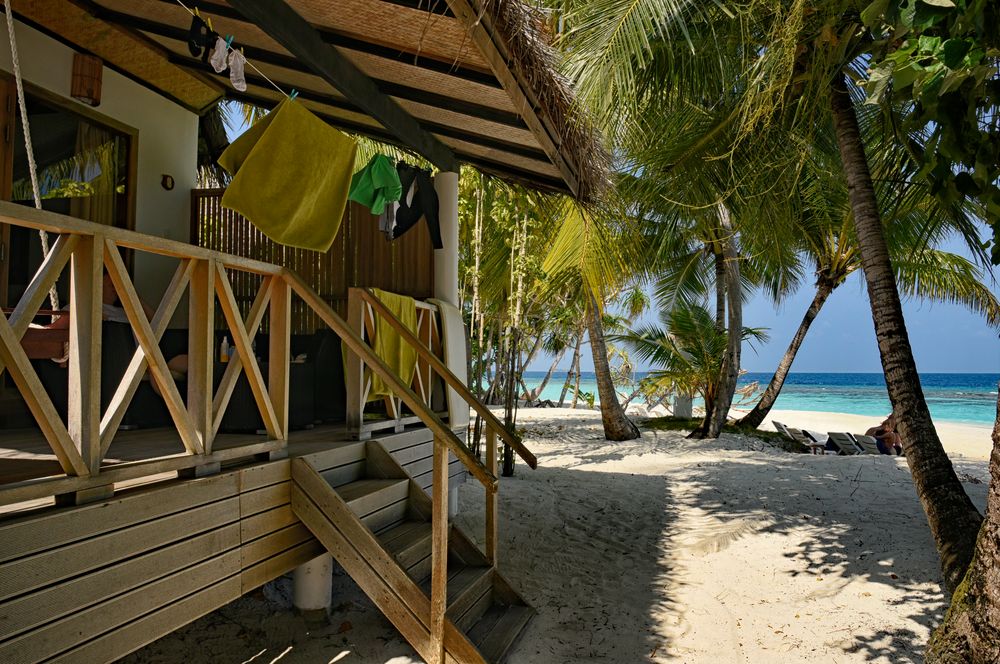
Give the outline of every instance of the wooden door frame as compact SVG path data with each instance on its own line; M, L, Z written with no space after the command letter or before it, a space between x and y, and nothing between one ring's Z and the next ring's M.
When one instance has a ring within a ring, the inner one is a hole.
M126 138L125 219L124 229L135 230L137 189L138 141L139 130L106 115L92 108L27 81L22 81L26 95L122 135ZM3 132L0 147L0 199L9 201L12 195L13 161L16 122L20 120L14 76L9 72L0 69L0 87L4 88L0 102L0 128ZM7 303L9 283L9 262L10 226L0 223L0 302ZM129 251L126 260L130 275L133 271L133 254Z

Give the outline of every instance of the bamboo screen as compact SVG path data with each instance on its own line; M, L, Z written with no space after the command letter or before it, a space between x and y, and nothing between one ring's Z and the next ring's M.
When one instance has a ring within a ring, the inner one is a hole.
M357 203L349 202L338 234L329 252L321 253L284 246L269 239L240 214L221 206L223 189L197 189L192 191L191 243L211 249L281 265L296 272L342 315L346 317L347 293L349 287L373 287L422 299L433 297L433 250L426 224L420 223L403 237L389 242L378 229L378 218ZM245 315L259 287L259 277L235 270L230 276L237 301ZM308 334L323 325L315 314L295 297L293 301L292 330L294 334ZM220 315L217 325L225 325Z

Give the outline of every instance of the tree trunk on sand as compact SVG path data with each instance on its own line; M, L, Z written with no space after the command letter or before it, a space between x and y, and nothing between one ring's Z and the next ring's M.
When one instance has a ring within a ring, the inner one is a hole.
M563 408L565 399L573 378L579 367L583 331L581 327L577 334L573 357L571 362L571 366L568 372L563 386L558 404L558 407Z
M817 286L816 294L768 385L755 407L737 423L742 427L755 428L759 427L773 406L778 397L799 349L812 323L828 298L833 291L833 286L827 282L821 281Z
M565 355L566 347L564 346L555 356L546 374L540 384L529 393L529 400L532 401L539 399L555 371L559 362L560 362Z
M938 437L925 401L908 337L894 275L885 240L877 202L852 100L844 77L841 73L833 83L831 101L836 133L847 183L862 263L888 392L916 490L923 506L940 556L946 588L953 593L961 580L972 558L982 518L966 494Z
M603 328L597 302L592 293L588 295L587 322L593 358L603 426L606 439L614 441L632 440L640 437L639 429L628 418L618 398L611 374Z
M728 210L724 205L719 205L720 224L726 236L722 239L723 259L722 273L725 285L727 320L727 350L723 361L718 392L708 424L706 438L717 438L725 425L735 392L740 368L743 330L742 317L742 296L739 260L736 241Z
M1000 661L1000 400L998 400L996 421L993 433L993 448L990 461L990 479L986 518L978 537L978 541L973 560L962 583L954 594L944 621L932 636L925 659L928 664L986 664Z

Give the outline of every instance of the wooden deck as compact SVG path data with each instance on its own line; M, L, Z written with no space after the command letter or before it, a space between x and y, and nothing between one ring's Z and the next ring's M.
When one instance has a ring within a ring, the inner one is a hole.
M5 491L5 486L26 487L58 487L58 482L66 477L43 435L36 429L11 429L0 431L0 502L7 493L15 498L0 505L0 516L55 504L55 495L16 501L17 491ZM128 470L134 464L150 459L162 459L179 463L192 458L185 451L178 432L174 429L159 428L120 431L101 467L103 477L114 476L115 469ZM295 457L331 449L358 441L345 425L323 425L307 430L291 432L287 449L288 457ZM416 478L429 480L431 450L418 447L411 449L414 440L430 439L424 427L413 427L402 435L388 434L382 438L391 450ZM224 458L228 453L239 454L224 462L224 467L233 467L255 461L253 450L268 447L269 442L267 435L241 434L219 434L215 441L216 451ZM182 469L124 478L114 483L114 491L176 479Z

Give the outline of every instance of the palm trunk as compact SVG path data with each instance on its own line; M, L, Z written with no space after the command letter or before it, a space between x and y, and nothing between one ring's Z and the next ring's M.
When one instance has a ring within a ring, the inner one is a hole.
M533 401L539 399L555 371L559 362L560 362L565 355L566 347L563 347L555 356L546 374L538 387L537 387L531 391L529 400Z
M741 361L741 351L743 331L742 316L742 297L739 261L736 240L730 219L728 209L723 205L719 205L719 214L721 227L726 236L722 241L723 257L722 274L725 286L726 308L728 321L727 334L727 351L723 362L718 393L708 425L707 438L718 438L726 422L736 389Z
M560 397L558 405L560 408L564 405L566 396L575 372L579 364L583 332L581 328L578 332L572 361Z
M881 359L889 396L917 493L923 506L940 555L945 585L949 592L955 591L972 559L982 518L966 494L937 435L924 396L910 345L872 181L859 131L856 114L844 77L841 73L833 83L831 101L836 133L849 192L849 196Z
M986 518L978 538L978 542L974 557L963 582L955 593L944 621L931 638L926 657L927 664L963 664L967 662L1000 662L1000 566L1000 400L998 400L996 421L993 432L993 448L990 461L990 479Z
M778 397L798 351L811 325L833 290L833 286L824 280L818 284L816 293L797 330L768 385L759 401L751 411L739 421L738 425L743 427L758 428L773 406Z
M598 390L603 427L606 439L614 441L632 440L641 437L638 428L629 420L620 402L612 379L602 324L596 299L591 293L588 298L587 321L594 364L594 369Z

